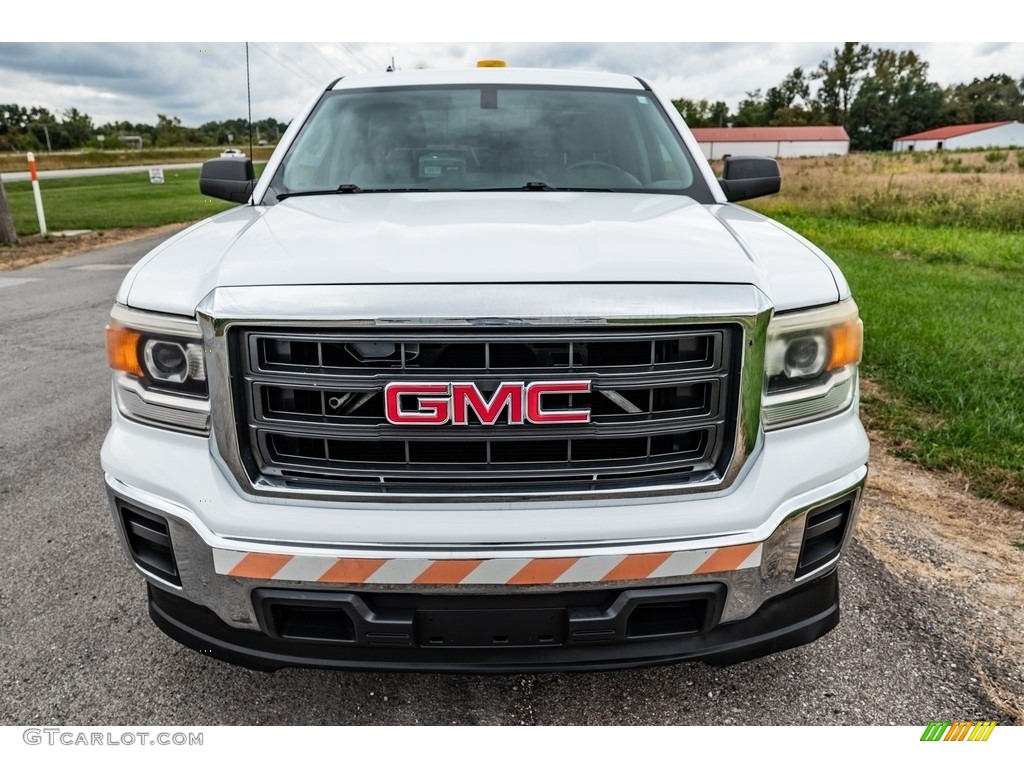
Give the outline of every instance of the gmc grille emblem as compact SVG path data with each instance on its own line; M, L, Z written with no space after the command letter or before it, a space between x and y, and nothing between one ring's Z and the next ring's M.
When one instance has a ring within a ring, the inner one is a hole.
M470 412L484 425L494 425L501 421L510 425L535 424L567 424L590 423L590 408L556 410L545 405L545 396L590 393L591 381L548 381L531 383L517 382L499 383L489 399L473 382L411 382L391 383L385 386L385 415L389 423L399 425L468 425Z

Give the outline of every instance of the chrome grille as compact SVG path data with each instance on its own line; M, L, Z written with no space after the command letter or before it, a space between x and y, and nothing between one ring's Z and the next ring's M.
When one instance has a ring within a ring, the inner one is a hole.
M625 325L590 329L540 328L413 330L371 332L355 330L236 327L231 331L241 375L235 378L240 410L246 416L237 436L247 463L263 476L294 487L324 487L372 493L441 493L454 487L508 493L613 489L715 481L729 462L734 442L742 329L736 325L656 327ZM472 382L488 398L502 382L564 381L568 379L591 381L590 393L546 396L551 409L590 409L589 424L482 424L472 414L469 425L397 425L386 421L383 387L392 382Z

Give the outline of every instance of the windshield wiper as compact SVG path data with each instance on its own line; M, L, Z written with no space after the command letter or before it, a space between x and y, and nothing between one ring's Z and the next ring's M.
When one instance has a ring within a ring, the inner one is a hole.
M553 186L544 181L530 181L518 189L525 191L601 191L611 192L616 190L609 188L589 187L583 187Z
M610 188L553 186L543 181L530 181L521 186L507 187L487 187L459 189L454 191L472 192L509 191L562 191L585 192L593 191L602 192L614 192L615 190Z
M345 183L334 189L313 190L282 193L277 195L277 200L281 200L291 197L311 196L339 194L374 193L415 192L428 192L433 190L425 188L399 187L387 188L373 188L365 189L355 184Z
M294 192L281 193L276 196L279 201L290 197L313 196L322 195L341 194L358 193L364 191L358 186L354 184L343 184L338 187L333 189L313 190Z

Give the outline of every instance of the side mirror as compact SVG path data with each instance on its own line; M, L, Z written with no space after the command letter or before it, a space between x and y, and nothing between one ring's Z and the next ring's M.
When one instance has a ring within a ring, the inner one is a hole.
M781 176L777 161L768 157L730 156L725 159L722 178L718 179L720 185L729 202L736 202L777 193L781 187Z
M202 194L236 203L247 203L255 186L256 179L251 159L244 157L222 157L209 160L203 163L200 175L200 190Z

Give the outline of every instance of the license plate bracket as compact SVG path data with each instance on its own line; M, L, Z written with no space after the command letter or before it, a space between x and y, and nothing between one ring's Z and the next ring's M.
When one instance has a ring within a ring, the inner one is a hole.
M564 608L532 609L445 609L416 611L416 631L418 644L425 647L499 647L555 646L563 644L565 636L566 612Z

